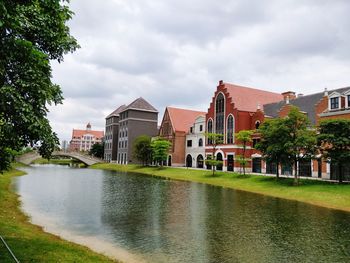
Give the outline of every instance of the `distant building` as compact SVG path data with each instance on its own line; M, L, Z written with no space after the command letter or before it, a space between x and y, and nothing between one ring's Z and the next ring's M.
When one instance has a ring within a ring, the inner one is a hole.
M106 117L105 135L104 140L105 145L104 146L104 160L108 162L115 161L117 161L118 152L119 130L119 120L120 118L119 113L127 106L123 105L122 105Z
M92 124L88 123L85 130L83 130L73 129L72 136L72 138L70 142L70 150L75 151L89 151L94 144L97 143L102 143L103 138L104 136L104 132L102 131L91 130L91 125Z
M170 141L172 145L169 154L167 162L167 166L185 166L185 151L186 135L195 121L197 117L202 116L206 114L205 112L183 109L170 107L167 107L165 111L159 132L159 136Z
M120 109L119 116L119 129L117 151L117 163L121 164L136 163L138 162L133 156L133 144L135 140L138 136L145 135L152 137L157 136L158 111L149 103L144 99L140 97L121 110Z
M190 128L186 136L186 167L190 167L203 168L205 167L205 159L204 161L205 153L205 115L201 115L196 118L194 124Z
M65 152L69 149L69 144L67 140L63 140L61 143L61 150Z

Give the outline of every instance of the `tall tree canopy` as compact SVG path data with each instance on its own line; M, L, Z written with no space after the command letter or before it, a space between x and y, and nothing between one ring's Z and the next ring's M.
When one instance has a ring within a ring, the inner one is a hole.
M152 152L151 141L151 137L147 135L141 135L135 139L133 146L133 153L135 158L141 162L142 162L143 165L146 165L150 163L152 159Z
M8 160L11 150L18 150L27 145L39 143L41 146L39 150L43 157L49 157L58 141L56 134L52 131L47 117L48 105L62 103L63 98L60 87L51 81L51 69L50 60L62 61L64 54L75 51L78 47L77 41L70 34L66 22L73 16L67 5L68 1L60 0L1 0L0 5L0 125L0 171L8 168L9 164Z
M151 142L152 153L152 157L154 161L162 166L163 166L163 163L166 162L171 145L171 143L167 140L161 138L157 138Z
M333 119L327 120L321 122L319 126L319 134L317 138L319 149L325 159L330 158L331 162L337 165L339 178L338 177L340 184L343 179L343 174L342 165L350 163L350 120L344 119Z

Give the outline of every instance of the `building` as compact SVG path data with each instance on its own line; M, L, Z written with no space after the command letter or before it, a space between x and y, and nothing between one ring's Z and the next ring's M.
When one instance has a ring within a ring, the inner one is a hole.
M283 117L288 115L291 106L293 105L298 107L301 111L307 115L312 125L317 126L320 121L327 119L343 118L350 119L350 87L343 88L337 89L330 91L326 90L322 92L304 96L300 93L297 97L294 92L288 92L287 97L282 101L275 103L264 105L264 111L265 115L275 118L276 117ZM315 156L314 160L301 162L298 166L300 176L313 177L317 177L327 179L338 180L338 171L337 166L332 164L331 160L329 161L322 160L320 156ZM343 164L344 180L350 180L350 164ZM288 174L292 172L292 167L285 170L283 166L279 168L282 174ZM259 163L257 159L255 163Z
M119 130L117 150L117 162L120 164L137 163L137 160L133 156L133 143L137 137L143 135L147 135L152 137L157 135L158 130L157 126L158 122L158 111L150 104L144 99L140 97L131 103L127 106L120 110L119 115Z
M91 125L92 124L88 123L85 130L83 130L73 129L72 136L72 138L70 142L70 150L75 151L90 151L91 147L96 143L102 143L103 138L104 136L104 132L102 131L93 130L91 129Z
M65 152L69 149L69 144L67 140L62 140L61 145L61 150Z
M159 132L159 136L170 141L172 146L171 147L168 158L167 163L168 166L185 166L185 151L186 135L189 131L192 126L195 122L196 118L200 116L205 116L205 112L183 109L171 107L166 107Z
M186 148L185 152L186 160L186 167L205 168L205 159L204 161L205 153L205 115L199 115L195 120L194 124L190 128L186 136Z
M120 119L119 113L127 106L124 105L120 106L114 111L106 117L105 133L104 142L104 160L108 162L115 161L117 161L118 152L119 130L119 117Z
M235 139L235 134L242 130L253 130L259 127L260 123L264 121L265 115L262 109L263 105L283 100L284 96L282 94L265 91L231 84L220 81L215 92L206 115L206 131L210 133L217 133L223 135L223 143L217 146L215 153L210 141L206 141L206 145L205 150L206 158L214 156L217 160L223 160L223 166L217 168L220 170L234 171L238 170L240 166L236 159L237 155L242 155L242 147ZM261 155L253 148L253 144L249 144L246 151L247 156L256 157L261 161ZM247 171L251 171L251 164L249 161ZM254 137L253 142L255 143L259 137ZM259 172L264 172L261 168L257 167Z

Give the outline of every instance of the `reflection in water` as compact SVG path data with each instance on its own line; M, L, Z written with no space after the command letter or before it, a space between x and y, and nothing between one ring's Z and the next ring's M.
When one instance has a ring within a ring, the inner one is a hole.
M80 236L88 236L125 250L150 262L331 262L350 262L350 214L312 206L306 204L200 184L165 180L140 175L85 169L75 169L58 166L38 166L27 169L28 175L17 179L17 188L22 197L24 210L35 218L41 216L49 218L58 228ZM45 225L45 220L39 224Z

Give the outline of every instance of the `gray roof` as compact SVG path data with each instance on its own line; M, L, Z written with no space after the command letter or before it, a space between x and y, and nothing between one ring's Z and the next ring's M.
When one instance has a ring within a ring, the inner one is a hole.
M120 106L110 114L106 117L106 119L111 117L114 116L118 117L120 112L121 112L125 109L126 105L122 105Z
M315 105L323 98L324 94L324 92L319 92L321 93L316 93L314 94L301 96L295 99L291 100L290 100L289 104L296 106L302 111L307 113L307 115L312 124L315 125L316 123L316 118ZM278 117L278 114L280 110L286 103L285 101L281 101L276 103L266 104L263 106L265 115L270 116L275 118ZM342 88L328 91L329 95L334 92L342 93L350 89L348 88L350 87L344 87L346 88Z
M135 100L123 109L122 111L125 111L130 109L147 111L156 112L158 113L157 109L156 109L149 103L144 99L141 97Z

